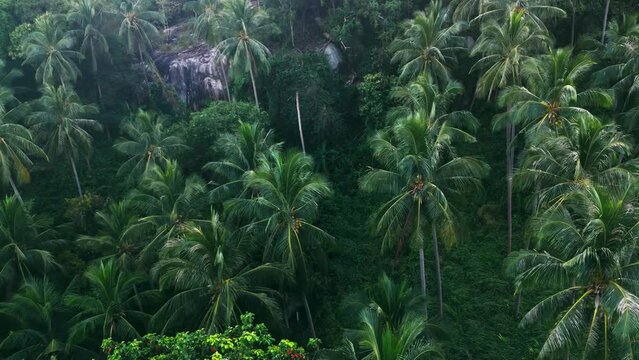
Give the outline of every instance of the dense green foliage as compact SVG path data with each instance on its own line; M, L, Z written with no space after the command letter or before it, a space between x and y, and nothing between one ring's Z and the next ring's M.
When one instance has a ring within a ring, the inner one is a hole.
M459 0L0 0L0 186L4 192L0 207L0 359L314 359L318 360L509 359L634 359L639 350L639 132L639 9L633 1Z

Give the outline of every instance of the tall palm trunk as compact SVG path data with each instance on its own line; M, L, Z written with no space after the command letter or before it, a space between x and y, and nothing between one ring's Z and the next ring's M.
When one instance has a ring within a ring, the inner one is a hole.
M306 155L305 145L302 127L301 113L300 108L299 96L299 92L296 92L296 106L298 125L300 138L303 154Z
M290 14L289 15L289 25L291 40L292 47L295 48L294 32L293 21L294 15Z
M573 0L572 7L572 23L570 27L570 45L571 47L575 46L575 23L577 20L577 0Z
M610 2L610 0L606 0L605 4L603 21L602 25L602 29L601 44L603 45L605 41L605 39L608 17Z
M75 179L76 184L78 192L80 197L83 197L83 194L76 166L75 162L71 156L69 156L69 160L70 160L73 172Z
M511 158L512 134L512 124L509 123L506 128L506 155L507 167L506 171L507 181L507 224L508 228L507 251L508 255L512 250L512 181Z
M508 234L507 253L510 254L512 250L512 242L513 226L512 222L513 214L513 181L515 149L514 148L514 142L516 131L516 125L509 119L506 129L507 174L507 210ZM510 113L512 105L508 103L507 110Z
M220 65L224 82L226 91L227 101L231 101L230 91L229 86L228 80L226 72L225 64L224 62L220 62Z
M250 76L251 78L253 91L256 108L260 109L259 108L259 102L256 88L256 84L254 75L253 66L250 66Z
M424 241L423 236L419 236L419 250L420 282L422 294L424 298L425 310L425 314L426 318L428 317L426 295L426 279L425 266L424 245ZM418 201L417 220L415 231L421 231L420 225L421 209L421 197Z
M303 296L303 300L306 314L309 324L311 332L312 337L315 338L317 337L311 312L310 309L307 298L306 293L304 293Z
M18 190L16 185L13 180L11 175L9 173L9 175L8 179L11 187L17 199L22 206L24 206L24 202Z
M435 260L435 266L437 282L438 292L439 317L443 316L443 299L442 280L440 260L440 256L438 246L438 240L437 235L436 228L434 224L431 225L433 244L433 249Z
M259 109L259 104L256 86L254 71L254 67L255 63L251 53L250 52L248 48L248 44L244 41L244 45L247 56L248 56L251 63L249 67L249 71L251 79L256 107Z

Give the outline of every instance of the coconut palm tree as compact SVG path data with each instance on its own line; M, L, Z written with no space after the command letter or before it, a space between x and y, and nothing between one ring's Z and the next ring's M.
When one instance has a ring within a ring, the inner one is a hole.
M455 61L457 52L465 49L465 39L458 34L465 29L465 23L458 21L454 22L450 21L448 9L443 6L440 1L433 1L425 11L417 11L414 18L405 23L403 35L391 43L390 48L394 53L391 61L401 64L400 80L413 80L422 74L426 74L444 83L450 79L449 67Z
M594 184L615 189L624 184L622 180L637 173L637 161L633 156L633 146L630 138L618 130L615 124L604 124L598 119L588 116L582 116L577 119L556 129L547 129L540 131L531 140L524 153L523 161L515 175L515 184L518 189L529 192L536 192L538 200L537 207L542 210L555 205L565 194Z
M221 161L215 161L207 163L202 169L210 171L221 179L221 183L216 185L209 193L210 201L216 202L227 200L232 196L240 196L244 188L244 180L243 175L250 171L256 171L260 164L260 159L272 152L279 151L282 144L274 142L272 130L267 130L258 124L240 123L235 132L228 134L223 134L218 141L224 153Z
M610 108L612 104L612 97L608 92L597 89L578 90L577 83L587 74L594 62L587 54L573 56L571 49L557 49L550 54L528 59L523 66L522 71L525 75L525 86L512 86L507 88L500 94L499 101L500 106L511 105L510 114L506 113L497 115L495 125L498 129L510 120L518 126L520 133L529 133L543 126L555 127L567 122L572 122L583 116L592 116L588 109L601 108Z
M537 242L534 250L517 252L509 258L508 270L515 275L516 292L529 291L551 291L550 295L539 302L525 315L520 324L524 326L547 320L555 320L538 357L547 358L572 354L590 358L608 359L613 353L632 354L632 343L637 335L639 316L639 298L636 294L637 270L638 265L636 252L638 200L635 179L625 178L619 192L593 185L565 194L558 206L543 213L536 222L536 233Z
M130 180L134 180L154 166L164 166L169 159L177 154L179 151L188 149L183 140L178 136L172 135L168 135L164 127L165 123L165 119L161 116L152 112L147 112L140 109L135 117L132 121L124 121L121 125L121 131L123 135L113 146L116 151L131 157L121 165L117 174L119 176L126 174Z
M616 95L616 110L620 113L620 117L626 127L636 132L637 118L639 111L639 87L636 83L637 76L639 76L639 17L635 15L623 14L621 18L610 22L609 29L606 35L607 41L601 52L604 60L610 64L595 73L593 85L598 86L610 87Z
M269 49L255 37L267 30L271 25L268 21L268 15L262 10L252 5L251 0L229 0L224 3L221 18L220 31L224 39L218 43L216 47L225 58L229 60L232 77L249 72L252 84L255 103L259 109L259 103L255 79L255 73L261 68L268 72L270 67L267 59L270 54Z
M75 162L81 157L89 159L92 151L92 137L87 130L94 130L98 131L102 129L101 125L95 120L85 117L98 112L97 106L82 104L80 98L73 90L62 87L55 87L46 84L42 89L42 96L34 103L36 110L30 115L31 129L36 135L36 139L44 143L44 147L50 158L66 157L71 164L79 196L83 196L82 190Z
M60 20L59 16L48 13L37 18L35 22L35 30L24 38L22 46L25 57L23 64L28 64L33 66L36 70L36 80L42 84L59 85L65 87L67 82L74 82L80 74L80 70L74 61L82 59L82 54L72 49L75 45L75 41L72 35L63 31L60 24Z
M256 194L250 198L240 198L229 200L224 206L232 217L244 216L254 220L250 222L249 227L260 227L265 233L267 238L264 247L264 259L280 261L288 265L295 277L297 287L300 291L312 335L316 336L311 313L306 294L309 287L310 271L306 253L311 250L320 251L320 241L331 239L330 235L312 223L318 214L319 201L331 194L330 186L323 177L313 172L313 160L297 151L289 151L285 153L274 151L267 157L263 157L257 170L247 172L244 176L246 188Z
M118 34L125 43L130 54L137 53L141 62L145 62L145 56L153 47L153 43L160 38L160 33L153 22L163 22L164 17L161 13L154 11L146 10L142 8L143 4L139 1L126 0L121 3L119 12L122 19L119 27Z
M110 59L109 46L107 39L100 30L102 23L103 12L100 6L100 2L95 0L75 0L72 9L67 15L67 19L79 28L72 33L76 36L81 39L80 51L83 55L85 59L91 60L91 70L95 79L98 71L98 62ZM102 98L101 89L99 83L96 78L96 84L99 98Z
M13 319L20 326L12 330L0 344L0 354L11 354L3 358L7 360L36 359L49 359L64 356L71 358L93 358L98 355L94 352L67 341L67 327L66 321L69 316L69 309L64 305L62 294L45 278L44 280L30 279L24 283L19 292L6 302L0 304L0 314Z
M9 184L18 200L23 203L22 198L18 190L16 183L28 183L30 180L30 174L29 169L33 164L32 157L36 157L47 158L46 154L34 143L31 132L22 125L17 123L25 113L26 107L16 99L10 86L10 81L20 76L19 72L11 71L5 74L4 69L4 62L0 61L0 178L3 184Z
M507 18L512 11L523 11L530 20L536 27L546 30L544 20L566 17L566 12L559 7L554 6L558 2L550 0L454 0L450 3L453 10L453 19L469 21L473 24L478 24L490 20L495 20Z
M490 98L499 89L522 84L524 75L522 71L523 64L535 54L547 47L549 40L545 32L532 24L525 15L525 11L519 10L513 10L503 24L491 20L482 26L482 32L470 55L481 55L480 59L471 67L471 72L481 69L483 72L476 86L476 95ZM512 248L512 178L514 166L514 147L513 142L517 128L509 120L506 124L507 165L507 208L508 230L507 251L510 252Z
M190 1L184 4L184 9L187 10L193 11L194 15L192 26L193 26L193 32L195 36L208 42L213 42L218 35L214 30L215 30L220 20L220 13L222 9L222 0L199 0L197 1Z
M143 241L148 234L148 226L141 226L135 207L131 200L127 199L115 202L109 204L106 209L95 212L95 218L98 228L97 234L93 235L83 235L78 237L77 241L80 246L102 255L102 259L107 260L113 258L121 269L132 271L134 268L134 262L143 246Z
M141 180L138 188L131 192L130 197L135 207L141 210L143 216L140 220L143 225L150 228L155 233L152 239L146 243L140 252L139 258L144 262L153 258L162 247L165 241L176 236L183 228L186 221L198 219L198 213L195 205L198 199L205 191L205 186L200 178L196 176L185 177L176 161L167 161L164 167L155 166L150 169Z
M153 318L162 324L162 332L176 323L184 322L184 319L194 319L199 327L205 328L208 333L213 333L239 322L241 312L248 311L266 314L272 319L279 320L280 314L277 300L277 291L269 289L268 284L277 284L276 280L286 274L282 267L268 263L257 266L249 265L245 256L246 249L244 244L238 239L233 238L232 234L220 220L217 214L213 212L207 222L188 223L180 235L168 241L161 252L161 259L154 268L162 288L176 289L176 295L166 302Z
M69 340L76 343L96 334L101 339L109 338L124 340L141 336L139 330L151 316L138 310L139 295L134 291L135 285L143 282L144 278L133 273L125 271L118 266L113 258L105 261L101 261L91 267L85 272L84 277L88 286L88 291L79 291L79 289L71 289L64 299L65 303L77 312L70 320L72 325L69 329Z
M419 250L420 266L420 279L422 295L426 296L424 241L430 231L435 255L438 283L439 313L443 315L443 301L439 260L438 237L443 239L446 245L450 246L456 241L455 216L452 204L463 194L479 190L481 186L480 179L487 174L488 165L472 157L457 156L453 145L455 141L473 142L474 137L445 117L429 117L425 114L417 112L400 121L391 128L379 132L370 140L374 157L380 162L381 168L372 168L360 179L360 185L363 190L390 196L390 200L381 205L373 216L374 232L382 237L382 250L396 246L398 255L406 240L411 240Z
M42 274L57 266L54 257L50 251L61 240L57 240L55 231L50 228L50 223L44 218L35 216L14 197L6 197L0 204L0 264L0 285L9 292L14 290L16 285L21 281L25 281L37 274Z

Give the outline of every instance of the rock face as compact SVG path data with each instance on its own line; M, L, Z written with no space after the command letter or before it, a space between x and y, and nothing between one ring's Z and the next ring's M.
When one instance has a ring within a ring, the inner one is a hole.
M198 104L205 101L226 99L226 90L227 84L226 79L227 63L216 49L210 49L205 44L177 52L160 52L155 54L154 58L157 68L167 83L173 87L180 98L186 105Z
M343 59L342 54L340 50L334 43L328 42L325 46L324 44L322 51L326 57L332 70L337 71L342 63Z

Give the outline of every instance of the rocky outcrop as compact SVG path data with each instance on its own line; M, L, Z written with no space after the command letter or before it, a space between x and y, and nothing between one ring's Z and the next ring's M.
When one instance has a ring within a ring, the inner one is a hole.
M342 63L343 62L343 58L341 50L332 42L327 42L323 47L322 52L326 57L328 61L329 65L333 71L337 71Z
M159 52L155 54L154 59L158 70L166 82L173 87L180 98L186 105L198 104L211 100L227 99L227 85L227 64L225 60L216 49L212 49L203 44L177 52Z

